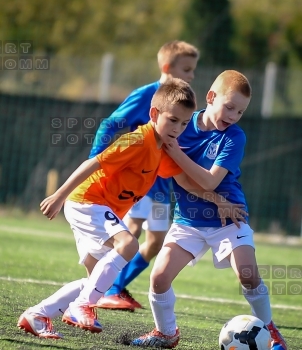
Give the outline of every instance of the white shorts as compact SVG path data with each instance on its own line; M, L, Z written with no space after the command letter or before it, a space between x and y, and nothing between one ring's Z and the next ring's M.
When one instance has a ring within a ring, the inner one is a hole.
M197 228L173 223L166 236L163 246L169 243L175 243L190 253L195 257L188 265L193 266L211 247L213 258L213 263L216 268L226 268L231 266L229 260L225 258L238 246L248 245L254 247L253 235L253 231L248 224L241 223L238 229L235 224L232 224L222 228L212 227L199 227Z
M127 227L121 219L108 207L95 204L83 204L71 201L66 201L64 207L64 214L73 231L79 256L79 264L83 264L88 254L99 260L110 250L113 249L103 245L111 237L124 230L129 231Z
M170 224L170 204L161 203L153 201L149 196L145 196L130 209L124 218L126 223L128 218L137 218L146 220L143 225L143 228L152 231L168 231Z

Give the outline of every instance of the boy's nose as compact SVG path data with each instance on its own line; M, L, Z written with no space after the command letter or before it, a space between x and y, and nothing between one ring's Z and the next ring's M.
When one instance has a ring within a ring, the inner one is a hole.
M191 84L191 82L194 78L194 73L189 73L187 79L189 84L190 82Z
M235 114L230 114L228 117L231 122L235 121L237 117Z
M174 126L173 131L174 133L178 134L179 133L181 128L179 127L181 126Z

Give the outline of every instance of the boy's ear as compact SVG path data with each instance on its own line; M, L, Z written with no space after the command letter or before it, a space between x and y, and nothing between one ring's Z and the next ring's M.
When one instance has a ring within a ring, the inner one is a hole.
M170 70L170 64L166 63L167 64L164 64L162 68L162 72L166 74L169 74Z
M214 100L215 96L216 98L216 93L214 91L210 90L210 92L209 90L206 96L206 101L208 104L212 104Z
M157 122L157 119L159 112L155 107L151 107L149 112L150 118L152 122Z

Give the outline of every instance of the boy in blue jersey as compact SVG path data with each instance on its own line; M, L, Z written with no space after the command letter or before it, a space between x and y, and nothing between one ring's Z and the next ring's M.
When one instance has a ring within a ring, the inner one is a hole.
M125 216L124 221L132 234L139 239L143 224L146 220L147 226L145 242L141 245L139 251L128 265L124 268L115 281L111 289L99 301L97 306L101 308L111 309L132 310L142 307L131 295L125 287L143 271L147 268L152 258L156 256L162 245L165 235L169 228L170 200L170 194L171 180L158 177L152 188L145 197L140 200ZM150 102L155 92L163 82L165 82L169 77L178 78L190 83L194 77L194 71L196 67L199 56L198 49L190 44L182 41L173 41L165 44L161 47L157 55L159 68L161 72L161 76L159 81L144 86L134 90L114 112L100 124L89 157L91 158L102 152L108 145L115 135L123 132L123 129L130 127L131 131L135 130L138 126L147 123L149 119Z
M213 190L226 198L231 202L246 204L245 197L238 180L240 173L239 166L243 158L246 138L242 129L236 125L249 104L251 97L251 87L246 77L237 71L228 70L218 76L206 96L207 108L194 113L191 121L184 132L177 141L169 143L166 147L166 151L174 160L176 164L186 170L186 175L180 170L173 180L173 185L177 200L173 223L165 239L163 246L156 259L150 278L149 299L156 327L153 331L134 340L131 344L138 346L148 347L174 348L179 342L179 333L174 312L175 297L171 284L180 271L188 264L194 264L211 248L213 256L213 263L216 268L232 267L241 285L243 294L252 309L252 313L266 324L271 334L271 349L287 350L287 345L273 322L268 291L259 275L255 254L253 238L253 231L247 223L241 223L239 229L228 220L226 226L222 227L215 205L198 197L188 199L188 192L182 188L182 184L187 175L192 179L192 188L198 188L198 185L209 191Z

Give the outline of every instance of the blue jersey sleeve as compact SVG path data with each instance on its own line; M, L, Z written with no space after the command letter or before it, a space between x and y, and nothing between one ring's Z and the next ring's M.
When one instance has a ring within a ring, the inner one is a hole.
M150 103L153 95L159 86L159 82L158 82L140 88L133 91L115 111L107 118L102 121L97 131L92 148L90 152L89 158L92 158L103 151L105 149L112 143L114 136L121 132L121 134L126 127L131 127L131 131L136 129L140 125L146 124L149 120L149 115Z
M233 174L237 172L241 162L244 156L244 149L246 142L246 137L242 129L236 129L229 133L225 139L222 149L218 151L218 154L214 164L224 168Z

